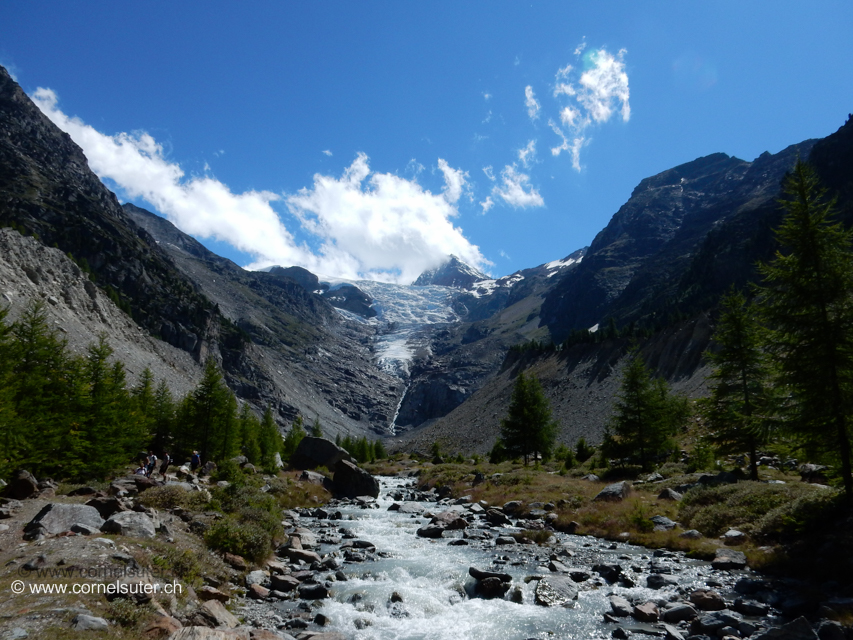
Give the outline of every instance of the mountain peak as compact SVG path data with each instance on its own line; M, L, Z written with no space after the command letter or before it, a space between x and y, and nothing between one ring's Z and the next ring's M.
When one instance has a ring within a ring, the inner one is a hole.
M468 288L475 282L488 279L487 275L464 262L456 256L451 254L443 264L433 269L425 270L412 284L416 286L422 286L435 285L458 288Z

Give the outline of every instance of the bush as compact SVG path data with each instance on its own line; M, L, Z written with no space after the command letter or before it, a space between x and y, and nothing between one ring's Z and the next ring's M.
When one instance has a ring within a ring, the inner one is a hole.
M232 460L226 460L218 464L211 480L216 481L226 481L233 484L241 484L245 482L245 475L239 465Z
M679 518L682 523L701 532L707 537L719 536L730 528L737 528L745 533L752 534L761 519L772 511L806 494L813 492L815 488L800 484L767 484L749 481L711 487L696 487L687 492L679 506Z
M823 531L827 523L839 518L844 513L843 494L839 491L815 489L789 502L784 503L766 513L757 521L754 534L769 539L785 539L798 538L804 535Z
M236 518L229 516L218 521L207 530L204 536L205 542L210 548L223 553L233 553L249 559L256 563L262 563L273 551L273 537L266 529L252 522L240 522Z
M199 511L206 509L209 499L208 493L201 491L189 491L179 486L169 485L153 487L141 494L139 500L144 506L158 509L167 510L180 507L188 510Z
M149 605L145 605L137 606L132 600L125 598L117 598L109 603L106 617L118 626L131 628L139 626L142 621L153 613L154 609Z
M203 570L198 558L198 554L188 549L181 550L169 548L161 555L154 556L152 560L154 566L170 573L174 576L195 587L201 586L201 579L203 574Z

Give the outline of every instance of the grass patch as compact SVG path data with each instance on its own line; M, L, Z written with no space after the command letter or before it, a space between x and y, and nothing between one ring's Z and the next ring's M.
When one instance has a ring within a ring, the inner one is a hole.
M147 490L139 496L139 500L144 506L164 510L180 508L192 511L202 511L208 507L210 496L206 491L189 491L179 486L170 484L163 486L153 487Z

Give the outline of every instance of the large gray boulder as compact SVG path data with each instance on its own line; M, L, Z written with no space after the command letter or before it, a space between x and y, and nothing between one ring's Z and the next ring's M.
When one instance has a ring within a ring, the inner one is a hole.
M334 493L339 496L353 498L360 496L367 496L378 497L380 490L378 480L366 471L349 461L341 459L335 465L333 483Z
M124 511L113 514L100 528L101 532L118 534L138 538L154 538L156 534L155 525L152 519L146 514L133 511Z
M622 501L631 493L631 485L626 481L615 483L607 486L595 496L594 501Z
M571 605L572 601L578 598L579 589L572 579L567 576L548 575L540 579L535 589L535 603L542 606L567 606Z
M748 563L744 553L732 549L720 547L716 551L715 557L712 562L712 568L719 570L744 569Z
M297 469L313 469L319 466L325 466L330 469L334 469L338 462L344 460L353 463L353 459L348 452L327 439L314 437L304 437L291 457L290 464Z
M36 496L39 492L38 480L29 472L25 470L18 470L13 475L3 490L3 496L15 500L21 500Z
M818 636L804 617L800 617L787 624L780 627L771 628L759 635L753 636L755 640L817 640Z
M69 504L49 503L24 527L25 539L33 539L40 535L55 535L70 530L73 524L87 525L99 529L104 523L103 519L94 507L80 504Z

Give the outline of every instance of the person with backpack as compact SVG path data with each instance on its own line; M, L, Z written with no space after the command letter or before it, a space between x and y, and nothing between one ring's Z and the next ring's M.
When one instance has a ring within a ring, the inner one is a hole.
M166 475L166 469L170 466L171 462L171 458L168 452L163 451L163 456L162 463L160 467L159 472L162 478L165 479Z
M149 451L147 463L146 468L146 476L150 478L155 469L156 469L157 459L156 455L151 451Z
M195 472L201 464L201 460L198 451L193 451L190 464L191 468L191 471Z

